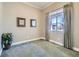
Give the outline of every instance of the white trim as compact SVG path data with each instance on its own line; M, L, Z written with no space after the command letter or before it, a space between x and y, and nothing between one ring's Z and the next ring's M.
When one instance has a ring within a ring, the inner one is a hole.
M23 2L23 3L28 5L34 8L40 9L40 7L38 7L30 3Z
M32 4L28 2L26 3L27 2L23 2L21 3L26 4L34 8L36 8L42 10L53 4L53 2L48 4L42 8L38 6Z
M79 52L79 48L73 47L73 51L74 50Z
M43 37L41 37L39 38L45 40L47 38Z
M54 2L50 3L43 8L44 9L48 7L53 4L53 3Z
M23 41L13 43L12 46L24 43L37 40L41 39L45 39L45 37L38 37L40 38L36 38Z
M2 53L2 48L0 51L0 57Z
M57 44L63 46L63 44L53 40L49 40L49 41ZM79 52L79 48L73 47L73 51L74 50Z
M63 46L63 44L53 40L49 40L49 41L57 44Z

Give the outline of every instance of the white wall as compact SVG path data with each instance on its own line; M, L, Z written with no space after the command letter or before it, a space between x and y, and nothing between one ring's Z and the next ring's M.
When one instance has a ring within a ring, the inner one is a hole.
M39 10L31 7L27 5L25 5L21 3L13 3L9 2L11 3L3 3L3 12L4 10L3 17L4 15L3 20L3 24L4 28L3 26L4 32L9 32L13 33L14 37L13 38L13 42L23 41L26 40L36 38L45 36L43 34L43 30L42 32L43 28L42 23L43 25L42 18L42 12ZM21 17L26 18L26 27L17 27L16 24L16 17ZM30 25L30 19L36 19L37 21L37 27L35 28L31 28Z
M0 55L1 53L1 48L2 50L1 45L1 40L2 28L2 3L0 3Z

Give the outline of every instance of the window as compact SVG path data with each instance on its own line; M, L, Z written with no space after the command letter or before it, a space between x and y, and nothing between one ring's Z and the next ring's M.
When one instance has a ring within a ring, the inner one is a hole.
M49 16L49 21L50 31L63 31L64 29L64 21L63 10L60 10L53 13L50 13Z

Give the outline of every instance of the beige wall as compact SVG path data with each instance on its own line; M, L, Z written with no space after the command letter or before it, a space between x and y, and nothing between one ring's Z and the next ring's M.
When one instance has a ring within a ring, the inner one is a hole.
M79 48L79 1L78 3L74 3L74 22L73 20L74 24L73 30L74 36L74 47Z
M4 31L5 32L9 32L13 33L14 37L13 38L13 42L23 41L26 40L36 38L45 36L43 34L43 30L42 32L43 28L42 23L43 25L42 16L42 12L39 10L31 7L27 5L25 5L21 3L3 3L3 12L4 10L3 17L4 15L3 20L4 29L3 27ZM16 17L21 17L26 18L26 27L17 27L16 24ZM36 19L37 21L37 27L35 28L31 28L30 25L30 19Z
M2 28L2 3L0 3L0 52L1 50L1 40Z
M50 12L55 11L55 10L60 8L64 6L66 4L68 4L64 2L60 3L56 2L58 3L55 3L50 6L44 10L42 11L39 10L31 7L30 6L18 3L3 3L3 12L4 10L3 17L3 25L2 23L4 31L5 32L12 32L14 36L13 39L14 37L13 41L15 42L22 41L34 38L41 37L45 37L45 25L46 25L45 21L46 21L45 17L48 12ZM79 35L78 37L79 34L79 30L78 32L79 28L78 25L79 25L78 21L79 22L78 18L79 20L79 16L78 13L79 15L78 9L79 11L79 3L74 3L74 18L73 23L74 21L73 26L73 33L74 37L73 35L74 41L74 47L79 48L79 42L78 44L79 40ZM63 32L53 32L49 33L49 35L50 39L58 42L63 44ZM26 18L26 27L22 28L16 27L16 17L18 17L18 16ZM32 18L37 19L37 27L35 28L30 28L30 19ZM2 22L1 17L2 13L0 13L0 32L2 32L1 27L2 27L1 24L1 20ZM1 10L2 7L0 3L0 12L2 12L2 8Z

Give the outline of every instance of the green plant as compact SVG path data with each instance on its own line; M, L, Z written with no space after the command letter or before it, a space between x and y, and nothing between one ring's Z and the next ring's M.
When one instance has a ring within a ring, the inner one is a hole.
M7 48L5 49L10 48L12 41L12 33L3 33L2 36L2 42L4 43L2 43L4 47L2 48Z

